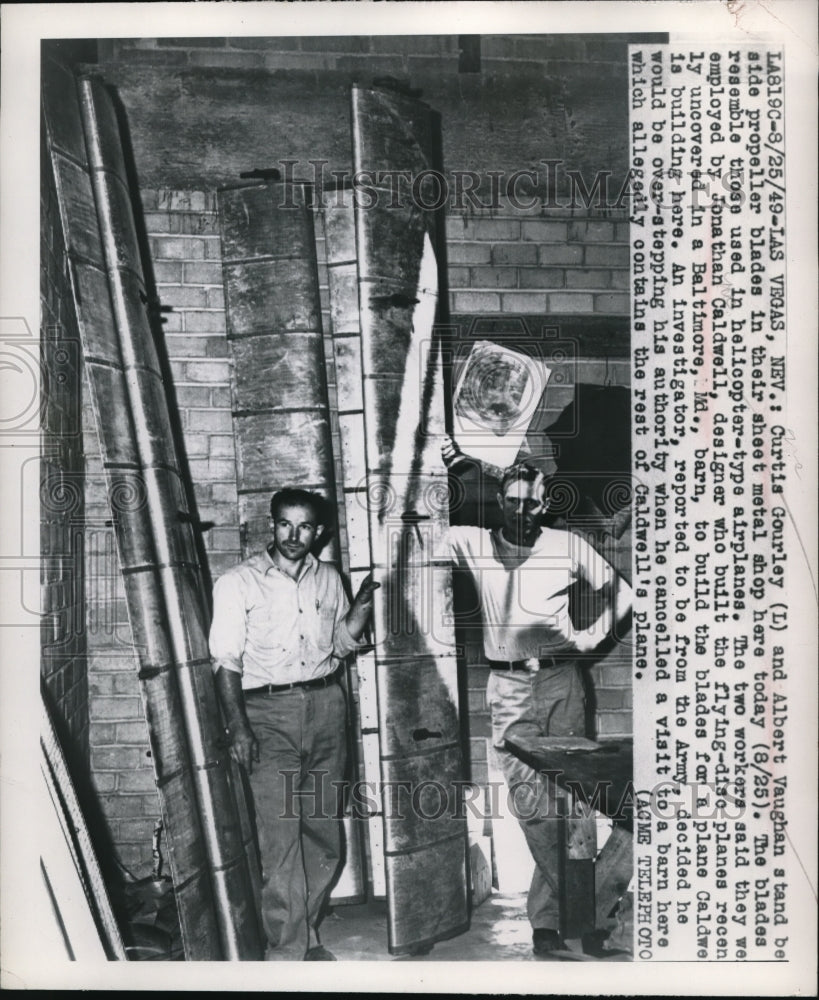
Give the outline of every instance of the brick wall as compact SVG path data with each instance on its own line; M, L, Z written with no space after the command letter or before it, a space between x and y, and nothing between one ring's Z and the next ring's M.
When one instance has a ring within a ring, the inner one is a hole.
M275 165L278 159L294 159L305 169L310 159L325 159L329 169L350 169L349 88L353 81L369 86L376 77L390 76L422 91L423 99L440 113L445 130L446 169L478 171L484 190L488 171L512 172L538 165L544 157L561 161L556 178L557 189L568 189L568 171L579 170L589 188L598 172L606 171L615 197L628 173L627 48L629 41L661 40L666 36L524 35L488 36L414 35L396 36L111 39L98 42L100 70L117 89L125 106L143 186L206 190L236 180L241 170Z
M152 767L150 746L138 678L139 663L132 646L132 638L106 485L103 475L94 413L87 401L83 411L86 455L86 479L85 496L87 519L85 538L87 624L88 628L89 728L92 781L97 797L97 808L91 820L96 843L104 846L103 857L116 870L117 862L139 879L151 871L152 830L162 815Z
M629 316L629 238L626 210L608 209L604 218L592 211L543 207L542 201L523 213L503 199L495 209L450 215L446 228L451 311L458 314L517 314L615 316Z
M479 60L467 67L463 60L463 36L442 35L248 36L217 36L107 39L99 40L100 59L162 65L192 65L262 69L343 69L351 64L366 66L373 57L384 57L384 64L376 63L372 73L385 68L446 73L456 71L519 74L529 72L541 75L547 68L594 62L598 65L619 64L623 58L623 44L661 37L632 33L627 35L585 33L581 35L510 34L477 36Z
M432 70L438 72L457 72L460 55L456 36L320 36L265 37L225 37L116 39L101 43L106 49L101 58L123 63L181 67L224 68L275 72L285 70L330 70L334 71L365 70L368 74L391 73L421 74Z
M209 525L203 537L210 573L214 579L240 559L235 460L221 265L221 251L214 193L143 190L142 199L157 299L160 307L172 386L172 400L179 415L184 451L199 519Z
M81 793L87 779L89 750L88 691L85 656L85 620L82 537L85 517L82 482L83 456L81 425L81 354L65 256L64 241L51 168L44 151L42 163L40 253L41 356L44 370L41 480L41 575L43 616L41 672L58 734L74 778Z

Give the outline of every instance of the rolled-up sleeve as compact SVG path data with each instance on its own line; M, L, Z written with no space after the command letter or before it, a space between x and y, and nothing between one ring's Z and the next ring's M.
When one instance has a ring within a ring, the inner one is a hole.
M362 639L356 640L351 636L344 617L336 624L334 635L333 651L335 656L342 658L363 646L367 645L366 641Z
M221 667L242 674L242 659L246 638L246 612L241 577L236 573L229 573L215 581L213 596L214 611L209 636L209 647L214 674Z

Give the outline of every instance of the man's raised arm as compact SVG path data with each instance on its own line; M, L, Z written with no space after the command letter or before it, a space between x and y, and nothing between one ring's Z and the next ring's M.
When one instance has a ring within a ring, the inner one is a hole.
M464 453L454 439L446 434L441 449L442 459L448 471L457 474L460 466L467 462L473 462L479 466L483 474L499 481L503 478L504 470L500 467Z

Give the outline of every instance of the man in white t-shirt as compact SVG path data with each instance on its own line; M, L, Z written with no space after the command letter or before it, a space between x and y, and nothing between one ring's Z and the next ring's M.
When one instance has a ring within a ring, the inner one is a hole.
M491 530L470 526L450 526L450 542L453 559L472 574L481 604L485 654L491 668L487 691L495 752L511 791L515 810L536 864L528 899L528 915L533 928L534 953L544 955L560 947L557 878L557 823L546 817L555 817L554 803L544 780L531 768L504 749L504 739L514 734L536 736L585 736L585 699L578 655L595 650L613 631L615 624L627 616L631 605L631 588L587 541L572 532L543 527L541 522L547 507L544 473L525 463L504 471L497 499L502 511L502 528ZM604 610L588 628L574 628L569 613L570 590L578 581L586 584L603 603ZM453 472L463 455L449 438L441 449L445 463Z

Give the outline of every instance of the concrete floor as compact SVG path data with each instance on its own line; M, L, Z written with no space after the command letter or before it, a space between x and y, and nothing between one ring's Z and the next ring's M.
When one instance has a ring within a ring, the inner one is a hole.
M338 906L326 917L320 927L321 942L340 960L382 961L543 961L532 953L531 929L526 912L526 894L501 894L494 892L472 914L470 929L458 937L436 944L428 954L420 956L391 956L387 947L386 902L375 900L359 906ZM630 955L619 952L595 958L582 953L580 942L570 942L557 960L592 961L630 961Z

